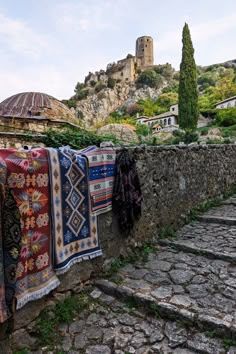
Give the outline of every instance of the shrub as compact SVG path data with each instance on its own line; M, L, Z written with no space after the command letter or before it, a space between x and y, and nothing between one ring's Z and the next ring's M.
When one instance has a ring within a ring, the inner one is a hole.
M89 85L90 83L90 86L94 87L96 85L96 81L94 80L90 80Z
M157 98L156 102L159 106L169 110L169 107L172 105L177 103L178 101L178 94L173 92L169 92L167 93L163 93Z
M78 91L80 91L85 88L85 84L83 83L78 82L76 85L74 90L76 94Z
M115 85L116 81L116 80L111 77L108 78L107 87L113 89Z
M222 144L223 143L222 140L215 138L217 139L208 138L206 142L206 144Z
M133 116L140 112L141 112L142 109L140 105L136 103L132 103L134 104L130 104L127 108L127 114Z
M236 108L228 108L226 109L218 109L216 115L216 123L220 125L225 127L230 126L236 124Z
M85 89L81 90L76 93L76 97L78 100L82 100L86 98L87 98L88 94L89 94L89 90L88 89Z
M95 92L97 93L101 91L102 89L106 88L106 85L104 83L100 82L95 86Z
M149 134L150 130L148 126L144 124L137 124L136 127L136 133L139 137L140 135L143 136L147 136Z
M63 103L69 108L76 108L76 97L74 96L73 95L70 99L66 100L62 100L62 104Z
M185 144L189 144L193 142L197 142L199 138L197 133L195 132L197 131L189 130L183 131L181 130L177 130L173 132L174 139L171 140L171 143L174 144L179 144L180 142L184 142Z
M155 65L153 69L156 73L161 75L167 79L168 80L170 80L172 78L175 71L171 64L167 63L165 64L159 65Z
M206 136L208 133L209 128L207 127L203 127L200 129L200 133L202 136Z
M105 92L99 92L97 96L98 100L101 100L105 98L106 96Z
M69 129L65 129L59 132L52 130L50 130L44 133L44 137L39 137L39 141L43 142L47 146L55 148L68 145L72 148L76 149L80 149L86 147L90 145L99 145L103 141L112 141L116 144L117 140L114 136L99 136L95 133L89 132L83 129L74 129L76 130Z
M191 130L187 130L185 133L184 139L184 143L187 144L189 144L193 142L197 142L199 138L197 133L196 132Z
M154 70L146 70L141 73L136 81L136 84L139 86L148 85L146 86L153 87L159 87L162 83L162 79L161 75L157 74Z

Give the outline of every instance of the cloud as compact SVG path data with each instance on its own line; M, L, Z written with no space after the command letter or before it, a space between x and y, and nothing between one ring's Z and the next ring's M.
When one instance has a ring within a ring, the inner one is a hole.
M68 97L68 92L71 92L71 97L73 94L73 87L74 75L70 73L53 68L50 66L42 66L36 73L35 68L30 68L22 70L15 72L0 70L1 82L5 83L0 88L0 102L6 98L17 93L22 92L34 91L39 92L43 92L51 95L59 99L66 98Z
M191 31L194 41L199 42L207 41L219 35L221 35L225 32L233 28L236 28L236 14L232 14L232 15L224 17L214 20L208 22L202 23L195 25L192 26Z
M43 51L47 50L48 47L46 38L33 31L25 22L8 17L0 12L0 38L2 50L5 46L5 51L9 51L26 56L29 55L33 56L35 58L39 56Z
M96 31L115 30L119 29L118 23L114 19L122 18L122 14L124 15L128 5L125 0L117 0L116 2L109 0L104 0L96 1L92 0L88 0L84 3L75 1L60 2L56 8L57 13L61 15L57 17L57 21L61 29L66 28L70 28L77 32L83 31L84 32L91 32L96 33Z
M236 14L232 14L224 17L196 24L191 24L190 19L188 22L190 27L191 35L194 47L199 53L201 50L201 48L207 45L212 42L213 46L220 45L222 51L222 43L220 44L218 40L213 42L214 38L219 39L219 36L225 36L225 32L236 28ZM179 64L181 58L182 40L182 32L183 24L177 23L174 31L168 31L162 34L159 39L154 42L155 53L155 57L161 62L165 62L169 61L177 68ZM226 49L226 54L228 52Z

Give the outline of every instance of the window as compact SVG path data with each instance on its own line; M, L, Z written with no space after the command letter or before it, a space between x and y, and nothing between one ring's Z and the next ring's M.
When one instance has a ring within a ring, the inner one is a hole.
M224 105L221 105L221 108L224 108Z
M167 119L164 119L164 124L166 127L167 123Z
M175 111L175 107L172 107L172 111Z
M227 104L227 108L230 108L231 107L231 103L230 102Z
M121 76L123 76L123 72L121 72Z
M171 125L171 118L168 118L168 125Z

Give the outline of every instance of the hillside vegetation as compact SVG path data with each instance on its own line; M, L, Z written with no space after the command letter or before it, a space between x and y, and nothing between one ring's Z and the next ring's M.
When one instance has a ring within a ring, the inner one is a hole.
M75 88L75 94L68 100L63 101L70 107L74 107L78 118L82 125L86 126L86 120L90 121L87 126L96 128L104 125L108 123L114 123L127 122L130 124L135 124L133 117L137 115L153 116L169 110L170 105L177 103L178 99L179 72L174 70L170 63L163 65L156 65L152 68L142 72L139 76L135 83L123 83L118 80L110 79L104 81L102 75L100 81L96 82L85 80L84 84L78 82ZM232 96L236 95L236 60L204 67L197 66L197 77L199 98L198 101L200 113L206 117L216 118L217 124L225 126L236 124L236 109L224 110L219 111L215 110L214 105L218 102ZM101 113L101 119L91 119ZM88 112L91 113L88 117Z

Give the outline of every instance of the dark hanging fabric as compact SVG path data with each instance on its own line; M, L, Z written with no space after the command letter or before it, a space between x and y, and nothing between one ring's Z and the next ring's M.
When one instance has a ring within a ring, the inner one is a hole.
M139 219L141 215L141 210L142 196L139 179L134 158L127 149L123 149L117 152L116 158L116 162L117 172L115 178L113 192L112 207L114 215L117 219L120 230L124 235L128 236L134 225L135 221Z
M4 302L2 298L2 307L5 302L6 310L6 316L2 318L2 322L7 321L4 331L10 333L13 329L13 323L16 306L15 289L16 291L16 271L20 254L21 248L21 232L20 215L18 207L13 195L9 187L0 184L1 208L1 221L2 261L1 267L2 271L2 279L4 279Z
M4 273L5 283L5 291L6 303L12 316L15 311L15 300L16 278L16 271L21 250L21 230L20 213L12 192L9 187L5 186L5 190L4 207L2 212L3 244Z

